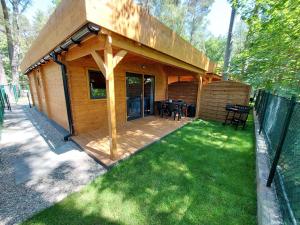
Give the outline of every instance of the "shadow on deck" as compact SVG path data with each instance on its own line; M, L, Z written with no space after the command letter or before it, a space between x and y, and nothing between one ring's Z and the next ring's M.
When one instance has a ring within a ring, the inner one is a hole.
M124 159L154 142L158 140L183 126L193 120L190 118L182 118L180 121L152 116L147 117L127 122L123 127L117 130L117 146L118 158L115 160L111 160L110 157L109 142L108 133L103 133L103 130L95 130L77 135L72 137L72 140L76 142L81 148L94 158L99 161L105 166L109 167L112 166L120 160Z

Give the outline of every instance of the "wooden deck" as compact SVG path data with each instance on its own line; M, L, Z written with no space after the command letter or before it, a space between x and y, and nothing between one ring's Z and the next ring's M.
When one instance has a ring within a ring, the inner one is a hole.
M188 118L182 118L180 121L169 119L151 116L127 122L125 126L117 130L117 144L118 156L117 160L111 160L110 157L109 146L108 133L103 133L103 130L95 130L81 134L77 136L72 137L73 141L80 145L87 153L98 160L103 164L107 166L111 166L118 161L127 157L134 153L140 149L156 141L177 129L188 123L192 119Z

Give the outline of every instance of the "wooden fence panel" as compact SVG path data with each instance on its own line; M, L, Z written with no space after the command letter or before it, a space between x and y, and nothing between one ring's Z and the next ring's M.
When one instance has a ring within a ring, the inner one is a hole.
M189 82L186 81L182 82L178 82L172 83L168 85L168 98L171 99L177 100L180 99L187 103L188 104L196 104L198 87L198 82L196 81L191 81Z
M239 82L231 81L217 81L212 83L205 85L203 87L201 95L200 108L200 118L207 120L224 121L226 117L227 113L225 109L226 104L230 103L231 104L249 105L249 102L251 86Z

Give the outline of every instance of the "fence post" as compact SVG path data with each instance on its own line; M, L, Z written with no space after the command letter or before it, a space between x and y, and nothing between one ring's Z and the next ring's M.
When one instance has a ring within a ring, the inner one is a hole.
M294 95L291 99L289 108L286 116L285 121L282 132L280 137L278 146L277 146L275 154L270 171L267 182L267 187L270 187L274 178L276 170L280 157L282 150L283 145L285 140L289 125L290 125L290 121L296 104L296 98Z
M262 104L263 100L264 102L265 96L265 92L266 94L265 90L262 90L258 104L256 111L256 114L259 115L260 113L261 108Z
M270 94L266 92L265 93L266 97L264 98L262 111L260 117L259 116L260 120L260 128L259 133L260 135L263 128L263 125L265 117L267 107L268 103L269 97Z
M259 89L255 99L255 103L254 106L257 111L257 109L258 104L261 94L261 89Z

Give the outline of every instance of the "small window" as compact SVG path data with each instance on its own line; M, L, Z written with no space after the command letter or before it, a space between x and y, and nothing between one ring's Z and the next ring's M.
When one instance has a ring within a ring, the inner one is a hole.
M88 73L89 78L90 96L91 99L99 99L106 98L106 81L104 75L99 71L89 70Z

